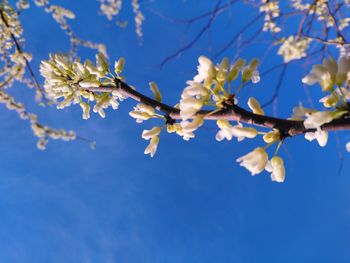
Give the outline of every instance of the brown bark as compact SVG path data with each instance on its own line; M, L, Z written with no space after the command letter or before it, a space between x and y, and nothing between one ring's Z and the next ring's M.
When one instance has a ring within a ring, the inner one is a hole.
M231 105L227 104L225 108L209 115L212 112L208 110L201 110L196 114L204 116L204 119L209 120L219 120L237 121L248 124L261 127L278 129L284 137L288 137L315 131L315 129L306 129L303 124L303 120L291 120L262 115L258 115L244 109L236 105ZM118 80L117 87L109 86L94 88L89 88L87 89L93 92L111 92L114 90L118 90L123 96L131 98L137 101L153 107L154 108L162 112L174 120L181 119L180 110L169 105L157 101L140 93L132 88L124 82ZM345 130L350 130L350 117L342 117L344 118L334 120L321 126L322 130L330 131Z

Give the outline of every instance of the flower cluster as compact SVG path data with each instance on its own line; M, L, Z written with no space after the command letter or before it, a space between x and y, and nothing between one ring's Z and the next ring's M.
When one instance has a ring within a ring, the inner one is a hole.
M112 20L113 18L118 16L122 7L122 0L96 0L101 3L100 4L100 12L107 17L108 20ZM135 31L138 37L140 41L143 35L142 28L142 26L143 22L145 18L142 12L141 12L139 0L131 0L131 4L134 15L135 27ZM117 22L118 26L124 24L118 21Z
M38 122L37 117L35 114L27 112L23 104L15 101L13 97L12 97L4 91L0 91L0 103L5 105L10 110L16 111L20 117L24 120L30 121L32 130L35 136L37 136L39 139L37 146L39 149L44 150L49 139L53 139L55 140L60 139L65 141L76 140L76 135L74 131L66 131L62 129L58 130L42 124Z
M280 183L284 182L285 178L285 170L284 163L282 158L277 156L272 157L269 161L268 156L264 148L258 147L251 152L237 159L241 166L245 167L246 169L250 171L253 176L260 173L265 170L271 173L271 180Z
M282 44L278 51L278 54L282 56L284 60L285 64L293 60L299 59L305 57L306 55L306 51L309 47L310 39L303 37L297 38L299 37L295 37L292 35L285 39Z
M210 59L203 56L199 58L198 74L193 79L187 82L188 85L183 91L179 105L181 120L180 124L176 123L168 126L168 132L176 132L187 140L194 137L193 131L202 125L204 116L200 111L207 106L215 106L214 112L223 109L227 103L238 103L236 96L245 83L249 81L256 83L260 80L259 73L257 69L258 64L258 60L252 59L248 65L243 59L239 59L230 66L227 58L224 58L219 65L214 65ZM285 177L285 173L283 161L280 157L275 156L269 161L268 156L264 149L260 147L248 154L236 160L254 175L266 170L271 173L271 180L278 182L283 182ZM239 142L246 138L253 139L259 134L263 134L263 138L268 147L277 142L279 142L276 152L276 154L282 142L281 136L279 130L273 130L269 132L258 132L255 128L249 127L244 127L240 122L233 126L229 121L220 119L216 121L219 129L216 135L216 140L221 141L225 139L230 140L235 136ZM264 115L264 111L257 100L252 97L248 99L248 105L252 112L257 115ZM231 88L232 82L236 80L241 72L242 79L232 100Z
M322 86L322 91L326 92L326 91L330 92L334 91L334 87L336 84L339 88L341 86L350 79L350 58L344 56L340 58L337 63L333 58L324 59L322 65L317 64L313 66L311 71L309 75L305 76L302 80L303 83L311 85L318 83Z
M113 18L114 17L118 15L122 7L122 0L98 0L100 3L100 12L106 16L108 20L112 20Z
M16 2L17 11L5 0L0 2L0 10L1 14L0 19L0 60L1 64L0 73L0 88L3 88L0 92L0 103L5 105L7 109L15 111L21 119L29 121L34 135L39 138L37 145L39 149L45 149L49 139L57 140L58 139L66 141L74 140L76 139L76 135L74 131L66 131L62 129L55 129L39 122L36 114L27 112L23 104L15 100L12 96L5 92L4 88L8 88L12 86L15 81L19 81L30 87L34 86L32 79L25 77L25 70L32 58L32 55L22 50L22 46L24 45L23 30L18 17L19 12L25 9L29 8L29 3L25 0L20 0ZM38 5L47 3L47 1L34 1ZM41 96L41 92L37 94Z
M348 84L350 79L350 57L341 56L337 62L332 58L324 59L322 65L314 65L309 75L308 75L302 79L303 83L310 85L317 83L319 83L323 92L327 94L327 95L319 100L323 105L323 106L331 110L323 111L319 111L311 109L305 109L301 106L298 107L299 117L303 118L305 128L310 129L316 129L316 132L309 132L305 134L305 138L309 140L317 139L320 146L325 146L328 138L328 132L322 130L321 126L334 120L334 119L338 119L349 113L349 104L348 102L350 95ZM341 87L344 85L345 83L345 87Z
M265 14L264 22L263 31L271 31L272 33L276 33L281 31L281 28L277 26L274 20L276 18L280 16L279 1L277 0L262 0L262 3L259 9L260 12L264 12Z
M229 141L232 137L230 132L236 127L236 134L233 134L233 136L238 137L238 142L246 138L255 138L259 134L263 134L263 141L267 144L264 148L260 147L257 148L251 152L237 159L241 166L245 167L253 176L260 173L265 170L271 173L271 180L280 183L284 182L285 178L285 171L284 164L282 158L277 156L278 151L283 141L280 131L276 129L272 129L271 131L267 132L259 132L252 128L245 128L240 124L237 126L231 126L226 122L220 122L221 129L217 135L217 139L222 139L219 137L224 135ZM262 115L264 114L257 100L251 97L248 101L249 106L253 112L253 113ZM265 149L277 142L279 142L277 148L273 157L269 161L268 155L265 150Z
M258 64L258 60L256 59L251 60L249 64L246 65L246 61L240 58L231 65L229 63L228 58L224 58L219 65L215 65L209 58L202 56L198 59L199 64L197 69L198 73L192 80L187 81L188 86L183 90L179 104L180 114L182 119L181 126L183 131L187 129L187 127L191 126L191 132L189 133L183 132L185 140L194 137L193 131L201 125L203 124L198 117L195 121L190 122L189 119L195 118L199 114L201 109L206 106L215 106L214 112L223 108L225 103L237 103L236 95L245 83L249 81L256 83L260 80L259 73L257 69ZM241 72L241 83L238 88L234 97L231 96L231 88L232 82L236 80Z
M131 2L134 14L135 14L135 19L134 17L135 23L135 27L136 35L141 39L143 35L142 28L143 20L145 19L143 14L140 9L139 0L131 0Z
M328 0L318 0L313 3L314 4L307 3L303 3L302 0L291 0L293 8L297 10L303 11L307 11L309 15L313 15L315 14L317 18L317 20L321 21L325 21L327 23L325 23L327 27L331 27L334 26L334 20L329 14L327 4Z
M0 66L1 64L0 70L1 74L0 85L1 88L5 87L9 87L13 84L14 80L22 81L24 76L25 70L25 59L31 60L31 55L28 53L22 52L17 49L16 44L13 40L15 37L18 41L19 44L25 42L22 36L23 30L19 20L17 12L9 5L7 1L2 1L0 4L0 10L1 14L0 21Z
M332 16L329 15L329 10L327 5L328 1L329 0L317 0L315 4L314 11L317 16L317 19L320 21L325 21L327 27L331 27L335 26L335 22ZM312 15L312 12L311 13Z
M50 5L48 0L46 1L35 1L35 4L40 7L44 7L45 12L50 13L51 13L52 17L60 27L61 29L66 30L70 30L70 28L68 24L67 19L75 19L75 14L71 11L67 9L57 5Z
M293 8L294 8L301 11L305 11L310 9L311 5L308 3L303 3L303 0L291 0L291 1Z
M179 104L180 110L180 114L183 120L186 120L191 118L206 104L209 99L209 90L203 86L200 82L190 81L186 82L189 86L186 87L181 95L181 99Z
M207 114L209 115L223 109L226 103L235 104L238 102L236 96L245 83L249 81L255 83L260 80L259 73L257 69L258 63L258 59L253 59L246 65L245 60L239 59L230 66L227 58L223 59L220 64L216 65L207 57L201 56L198 60L199 64L197 68L198 72L193 79L186 82L188 86L182 92L180 101L178 105L180 116L180 123L173 120L168 116L160 114L156 112L156 107L148 105L144 103L138 103L129 114L136 119L136 122L140 123L147 120L156 118L166 122L166 131L169 133L175 133L182 137L186 141L195 137L194 132L203 125L205 116L201 111L203 107L214 107L214 109ZM252 138L256 137L258 133L256 129L249 127L245 127L240 123L234 126L227 121L218 119L217 123L220 129L216 136L217 140L222 140L225 138L231 140L234 136L240 141L246 138ZM150 130L144 130L143 139L151 139L150 145L146 148L145 153L155 154L159 140L159 135L161 127L157 126ZM263 115L264 113L257 100L251 97L248 102L249 106L255 114ZM162 97L158 88L154 82L150 82L150 88L156 101L161 103ZM233 97L231 93L231 86L241 73L241 82L236 91ZM149 134L155 135L152 138L147 135Z
M89 119L90 103L95 102L93 111L97 113L103 118L105 117L104 109L111 107L116 110L119 104L118 100L125 98L115 89L112 93L98 92L98 87L103 91L103 87L116 87L115 78L123 79L120 75L124 62L123 58L116 62L115 71L116 77L110 72L109 65L103 54L96 55L96 66L91 61L87 60L83 63L78 60L72 61L61 55L50 55L50 60L41 62L40 72L45 79L44 87L48 97L56 101L60 100L57 106L59 110L74 104L79 104L83 110L83 119ZM96 92L92 91L96 87Z
M146 98L137 94L139 102L129 114L139 123L151 119L160 119L164 124L142 132L142 138L150 141L144 152L153 157L158 149L160 132L166 128L167 133L175 133L187 140L195 137L194 132L203 125L205 118L217 112L235 108L238 102L237 95L248 81L255 83L259 81L258 60L254 59L247 64L244 59L239 59L230 65L228 59L224 58L220 64L215 65L209 58L203 56L199 58L198 72L192 80L186 81L187 85L182 92L179 104L169 111L169 106L162 103L162 96L156 83L152 82L148 83L155 99ZM136 96L137 91L123 83L124 79L120 74L125 64L124 58L116 61L114 67L114 74L110 70L109 65L104 55L98 54L95 65L88 60L82 63L78 60L73 61L61 55L51 55L49 61L44 61L41 66L41 72L45 79L45 89L50 98L58 101L58 108L62 108L79 103L83 111L83 118L88 120L90 111L90 102L95 101L93 110L104 118L105 114L104 109L110 107L117 109L119 102L127 97L124 96ZM349 105L347 101L350 97L348 86L341 87L349 81L350 61L347 57L341 57L337 63L332 59L325 59L322 65L315 65L312 69L310 74L304 78L303 82L309 84L320 83L323 91L330 94L320 100L330 110L324 111L304 108L301 104L294 109L292 119L302 120L306 130L305 138L309 140L317 140L320 146L325 146L328 139L328 132L322 129L325 124L348 115ZM282 158L277 156L279 148L288 135L285 130L272 129L266 132L259 131L252 127L244 127L239 121L234 125L224 119L217 119L219 130L216 135L217 141L230 140L235 136L239 142L246 138L252 139L261 134L266 146L258 148L236 160L253 175L258 174L265 170L270 173L272 181L281 182L285 181L285 170ZM250 97L247 102L252 115L265 115L264 111L256 98ZM278 142L277 150L270 160L265 149ZM235 87L237 76L241 76L240 83ZM174 120L172 116L176 116Z

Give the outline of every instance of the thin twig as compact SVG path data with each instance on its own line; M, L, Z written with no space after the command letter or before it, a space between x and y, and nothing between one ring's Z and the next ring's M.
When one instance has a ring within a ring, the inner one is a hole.
M213 11L209 11L191 18L189 19L178 19L167 16L151 8L149 10L154 14L165 20L173 23L182 24L189 24L189 25L197 21L212 15L213 13ZM238 1L236 0L230 0L228 3L224 4L221 6L216 10L217 14L219 14L224 11Z
M274 94L273 95L268 101L261 105L264 108L273 103L278 97L280 89L282 85L283 78L284 78L288 63L284 63L282 69L282 70L279 77L278 82L275 88Z
M217 3L211 16L207 23L199 32L195 37L194 39L184 46L171 55L165 58L160 64L161 69L166 63L167 63L171 60L179 56L185 52L185 51L190 49L201 37L211 26L217 15L217 11L220 6L222 0L219 0Z

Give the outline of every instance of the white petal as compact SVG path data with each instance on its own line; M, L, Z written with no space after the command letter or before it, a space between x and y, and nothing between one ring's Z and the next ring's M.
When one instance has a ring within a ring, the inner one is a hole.
M324 131L320 129L319 129L315 132L315 136L320 146L322 147L326 146L328 139L328 132L326 131Z
M349 141L346 145L346 149L349 153L350 151L350 143Z

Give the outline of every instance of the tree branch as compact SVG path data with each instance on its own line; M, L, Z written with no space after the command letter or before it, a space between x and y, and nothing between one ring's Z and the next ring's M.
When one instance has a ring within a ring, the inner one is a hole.
M22 55L23 58L25 62L26 67L38 92L40 96L41 97L46 101L47 101L46 96L45 98L44 93L34 73L27 58L26 57ZM12 39L15 44L16 49L21 55L23 52L19 43L14 35L10 32L11 39ZM6 27L10 29L10 26L7 21L4 15L2 10L0 10L0 17Z
M315 132L317 129L307 129L304 127L303 120L291 120L262 115L258 115L244 109L235 104L226 103L224 108L214 113L209 110L201 110L196 114L202 116L207 120L221 120L236 121L249 124L251 125L274 129L278 129L285 137L290 137L308 132ZM171 106L157 101L140 93L132 88L124 82L117 80L117 87L109 86L85 88L84 89L94 92L111 92L114 90L118 90L123 96L132 98L136 101L146 104L162 112L173 119L182 119L180 115L180 110ZM346 118L337 119L321 126L322 130L330 131L343 130L350 130L350 117L344 117Z

